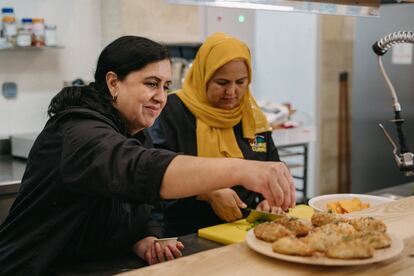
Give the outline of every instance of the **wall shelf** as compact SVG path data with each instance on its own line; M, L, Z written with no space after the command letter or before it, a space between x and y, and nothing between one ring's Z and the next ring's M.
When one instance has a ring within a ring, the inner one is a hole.
M0 48L0 51L40 51L50 49L62 49L65 47L61 46L48 46L38 47L30 46L24 47L14 46L12 47Z

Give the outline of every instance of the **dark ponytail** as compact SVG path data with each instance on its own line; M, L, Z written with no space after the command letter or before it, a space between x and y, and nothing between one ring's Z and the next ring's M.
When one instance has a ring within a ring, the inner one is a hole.
M106 83L106 74L111 71L117 74L118 80L124 80L129 73L139 70L152 63L170 58L168 50L165 46L146 38L135 36L124 36L117 39L104 48L99 57L95 74L95 82L87 86L81 86L65 87L52 99L48 109L48 114L50 117L72 107L84 107L89 108L104 114L108 114L116 112L112 104L112 98Z
M66 87L61 90L58 94L53 97L48 108L48 113L49 117L53 116L59 112L64 110L68 107L73 106L79 106L81 101L81 93L82 95L81 87L77 86L73 86L71 87Z

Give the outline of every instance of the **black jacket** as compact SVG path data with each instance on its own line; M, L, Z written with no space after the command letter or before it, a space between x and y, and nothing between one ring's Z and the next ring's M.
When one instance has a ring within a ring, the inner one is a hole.
M159 191L163 175L170 161L174 158L175 154L167 151L144 148L142 133L136 137L128 137L122 125L114 123L109 117L85 108L73 108L60 113L49 120L32 147L22 181L20 190L7 218L0 227L0 275L41 275L58 257L71 258L96 258L130 250L134 242L146 235L150 207L146 205L159 201Z
M166 149L176 152L181 152L187 155L197 156L196 123L196 118L176 94L171 94L164 109L152 128L149 130L155 147ZM165 229L169 235L181 235L196 232L199 228L220 223L224 223L216 215L208 203L198 200L194 197L171 201L164 201L164 207L160 215L158 214L159 220L164 223ZM279 157L277 149L272 138L271 132L265 132L256 135L255 141L251 141L243 137L242 126L241 122L233 128L238 145L245 159L251 160L270 161L279 161ZM263 199L259 194L249 191L240 186L236 186L234 189L242 200L251 208L255 208L258 202ZM261 145L261 151L254 146Z

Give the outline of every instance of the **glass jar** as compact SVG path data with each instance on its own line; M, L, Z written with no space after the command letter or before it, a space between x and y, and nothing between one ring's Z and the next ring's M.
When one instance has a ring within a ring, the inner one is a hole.
M45 28L45 45L48 46L57 46L57 38L56 25L46 25Z
M3 23L4 35L8 43L14 46L16 45L17 27L16 22L14 17L10 16L4 16L2 20Z
M23 28L19 28L18 31L17 38L16 40L17 46L22 47L27 47L31 46L31 32L28 30Z
M30 18L22 18L21 21L21 26L22 28L27 30L31 32L32 32L32 19Z
M17 28L16 27L16 18L14 13L14 9L10 7L3 7L1 10L1 23L0 21L1 32L0 32L2 35L1 39L6 46L7 44L7 47L14 46L16 41Z
M32 46L38 47L42 47L45 46L45 30L44 19L42 18L33 18L32 21Z

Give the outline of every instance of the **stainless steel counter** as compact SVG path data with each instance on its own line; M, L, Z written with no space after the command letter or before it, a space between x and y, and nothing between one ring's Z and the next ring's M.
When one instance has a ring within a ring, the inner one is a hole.
M21 159L14 158L9 156L0 156L0 223L2 223L6 216L16 196L19 189L21 180L24 173L25 168L26 164L25 160Z
M8 185L13 184L20 183L21 180L25 169L26 163L27 162L23 159L16 158L9 156L1 156L0 154L0 186Z
M398 199L402 197L408 197L414 195L414 182L404 184L395 186L373 191L368 193L368 194L381 196L386 197L393 199Z

